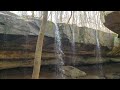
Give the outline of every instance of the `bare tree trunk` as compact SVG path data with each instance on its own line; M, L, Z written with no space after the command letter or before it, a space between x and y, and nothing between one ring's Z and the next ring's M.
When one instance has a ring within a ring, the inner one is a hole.
M68 24L72 16L72 12L71 10L71 14L69 19L68 20L67 24Z
M56 19L57 22L59 20L58 16L59 14L58 13L60 12L56 11L55 12L56 17L57 21Z
M78 12L76 10L76 25L78 25Z
M34 66L33 70L32 79L39 79L40 69L41 63L42 49L43 44L44 36L45 31L47 22L48 11L44 11L43 13L43 17L42 24L40 30L40 31L37 42L36 47L35 57L34 62Z
M40 11L41 15L40 13L40 21L43 17L43 13L44 12Z
M32 11L32 18L34 18L34 11Z
M41 17L41 12L39 11L38 10L39 18Z
M60 22L62 22L62 17L63 11L61 11L60 14Z
M40 12L39 10L39 15L40 21L42 19L42 15L43 15L41 10Z
M52 10L51 12L51 22L52 20Z
M73 13L72 24L76 23L75 22L75 16L74 15L75 11L73 11Z

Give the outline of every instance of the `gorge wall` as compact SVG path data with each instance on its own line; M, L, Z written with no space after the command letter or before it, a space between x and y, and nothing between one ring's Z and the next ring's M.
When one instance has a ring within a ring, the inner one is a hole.
M0 12L0 59L0 69L12 68L19 67L29 67L33 66L34 55L35 51L36 43L40 28L41 22L39 19L35 18L27 19L23 19L20 17L15 15L11 15L10 12L4 13L6 12ZM60 33L62 45L62 49L64 54L63 57L65 64L73 64L72 60L75 60L74 64L93 64L107 62L111 62L111 61L115 62L119 62L119 60L117 59L108 58L110 57L107 53L112 50L112 49L114 45L114 39L116 36L116 34L108 33L98 30L93 29L86 27L79 27L75 25L71 25L63 23L59 23L56 25L58 25ZM45 35L43 50L42 59L42 65L50 65L57 64L56 59L57 58L55 54L55 24L52 22L48 21L46 30ZM102 56L106 58L101 62L96 59L96 31L98 34L97 38L98 37L101 48ZM73 41L75 44L75 51L74 54L72 50L73 46L72 45ZM74 41L73 40L73 32L74 34Z

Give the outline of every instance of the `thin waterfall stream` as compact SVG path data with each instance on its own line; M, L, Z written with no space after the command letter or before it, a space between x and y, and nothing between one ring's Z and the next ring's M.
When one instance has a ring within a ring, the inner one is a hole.
M62 50L61 44L62 46L61 38L62 38L60 33L59 28L57 24L57 16L55 19L54 25L55 23L55 51L56 57L57 61L56 59L57 63L57 69L56 67L57 71L56 69L57 72L56 72L58 76L59 77L63 79L65 78L61 72L64 72L63 68L61 67L64 66L63 54L64 54ZM60 72L60 73L59 74L59 72Z
M100 76L103 77L104 77L103 69L102 62L103 61L101 55L101 51L99 39L98 32L97 30L95 35L96 41L96 60L98 60L99 64L97 65L99 70Z

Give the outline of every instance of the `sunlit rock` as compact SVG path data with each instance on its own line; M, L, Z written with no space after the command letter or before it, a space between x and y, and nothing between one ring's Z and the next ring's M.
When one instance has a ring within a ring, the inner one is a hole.
M60 72L67 78L77 79L77 78L81 77L86 76L86 73L85 72L78 69L74 67L70 66L62 66L62 70L64 71Z

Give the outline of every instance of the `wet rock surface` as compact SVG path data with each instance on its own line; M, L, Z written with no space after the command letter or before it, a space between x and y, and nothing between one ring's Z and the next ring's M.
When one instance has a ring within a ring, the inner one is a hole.
M101 49L101 53L102 59L100 62L96 56L96 33L95 35L96 31L97 30L86 27L79 27L75 25L67 25L63 23L58 23L58 25L60 33L62 45L62 49L64 54L62 57L64 62L66 66L62 69L66 71L63 74L67 77L65 78L80 79L99 79L105 78L100 76L95 74L90 74L83 69L79 69L75 67L72 66L77 65L79 66L82 65L90 66L88 65L95 65L103 63L119 63L120 61L120 57L113 56L112 54L110 55L106 54L110 51L111 51L114 45L114 37L116 37L116 34L114 34L103 32L99 30L97 31L98 33L98 37ZM0 17L0 69L7 69L21 67L33 67L33 63L35 50L37 38L39 33L41 22L39 19L23 19L20 17L12 14L8 12L2 12L1 10ZM42 61L42 66L46 65L49 66L53 65L57 65L60 63L56 62L56 58L57 59L56 55L55 46L55 25L54 23L49 21L47 25L46 33L45 34L43 50ZM114 73L112 74L105 74L105 77L106 78L119 78L120 74L118 73ZM73 41L73 33L75 37ZM72 45L74 42L75 46L74 47ZM73 53L73 47L74 49L75 50ZM117 47L117 50L119 53L118 49ZM93 69L89 70L92 71Z
M39 33L41 22L39 19L35 18L24 19L9 12L2 12L1 10L0 17L0 62L1 66L0 67L1 69L17 67L30 66L32 67L33 65L34 56L36 45L37 38ZM97 30L85 27L79 27L75 25L67 25L63 23L58 23L58 25L60 33L62 46L61 50L63 50L64 55L62 56L64 61L66 65L77 64L93 64L105 62L109 62L111 60L105 59L104 58L102 62L101 62L96 59L96 33L95 35L96 31ZM48 21L44 41L43 51L42 60L42 65L46 65L57 64L56 59L57 58L55 54L56 54L55 47L55 24L52 22ZM106 55L106 52L110 51L112 46L113 46L114 40L114 34L112 34L104 32L98 30L98 38L100 39L101 51L103 55ZM74 35L74 42L73 40L73 33ZM75 45L73 48L73 42ZM73 53L73 49L74 47L74 51ZM73 60L75 61L73 64Z
M10 14L6 14L8 15L1 14L2 12L0 14L0 33L2 34L6 34L10 35L8 34L17 35L22 35L26 36L33 35L38 36L40 28L41 22L40 20L36 18L37 19L23 19L20 17L12 17L12 15ZM66 40L70 41L66 43L71 43L73 38L73 32L75 37L74 41L75 40L74 42L77 43L82 43L87 45L88 44L96 45L95 33L96 31L97 30L85 27L79 27L75 25L67 25L63 23L58 23L58 25L61 35L60 35L62 39L62 40ZM101 47L102 46L112 47L113 44L114 34L110 33L103 32L99 30L98 31L98 35L99 33L98 37L100 40ZM54 38L55 36L55 24L52 22L48 21L47 26L46 32L45 35L47 37Z

